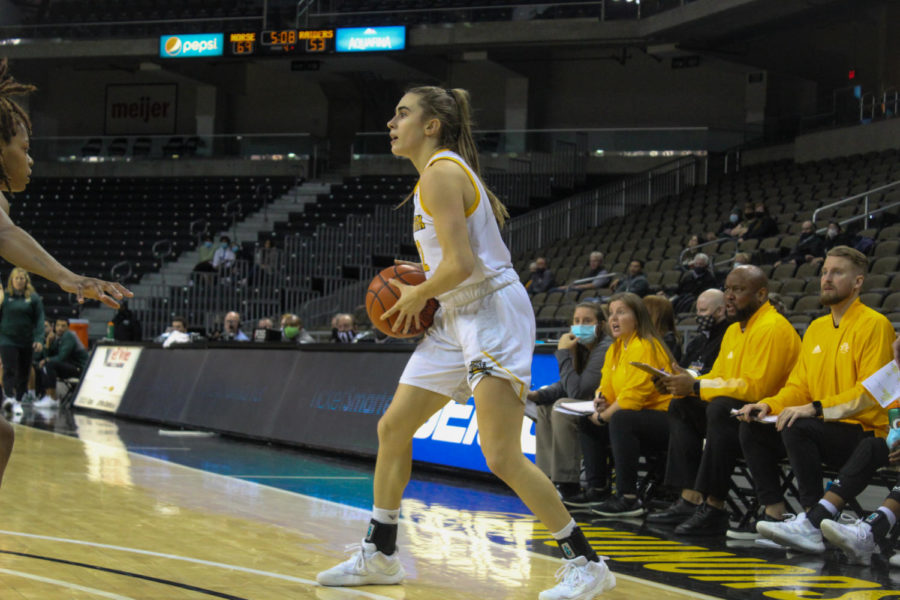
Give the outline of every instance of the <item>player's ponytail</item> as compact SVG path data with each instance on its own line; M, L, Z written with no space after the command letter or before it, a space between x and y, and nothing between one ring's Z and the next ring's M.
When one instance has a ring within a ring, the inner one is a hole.
M481 174L478 150L472 134L472 125L471 106L469 93L462 88L445 89L434 86L411 87L407 92L417 95L427 118L437 118L441 124L439 145L458 153L475 172L484 186L491 204L492 211L500 227L504 225L509 216L507 209L492 191L485 185Z
M7 61L4 57L0 62L0 138L3 144L9 144L18 131L19 127L23 127L30 136L31 130L31 122L26 112L13 100L11 96L28 94L36 89L33 85L19 83L9 74ZM0 183L4 183L4 188L9 189L9 181L1 160L0 163Z

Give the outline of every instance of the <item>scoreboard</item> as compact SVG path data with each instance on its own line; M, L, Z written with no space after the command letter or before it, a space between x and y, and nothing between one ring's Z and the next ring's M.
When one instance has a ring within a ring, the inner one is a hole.
M225 34L225 56L277 56L311 54L315 55L335 52L335 29L326 29L306 30L289 29L285 30L268 30L260 32L233 32Z

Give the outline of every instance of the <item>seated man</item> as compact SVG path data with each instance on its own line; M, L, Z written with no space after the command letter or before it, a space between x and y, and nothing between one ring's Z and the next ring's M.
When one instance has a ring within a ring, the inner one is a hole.
M590 252L588 265L582 273L566 286L557 288L553 291L578 291L598 289L606 286L609 282L611 278L603 264L604 256L602 252L596 251Z
M718 283L714 274L710 267L709 257L703 253L697 253L690 264L691 270L683 275L678 285L675 295L671 300L676 313L684 313L690 311L699 294L708 289L718 287Z
M824 257L825 253L825 243L821 236L816 233L813 223L809 220L802 222L801 229L801 233L797 243L787 256L783 260L775 262L775 266L785 263L800 264L813 261L815 259Z
M741 453L738 437L738 422L731 414L732 410L770 396L783 386L798 356L800 340L792 325L768 303L767 277L757 266L742 266L733 269L726 279L724 297L726 314L734 321L725 332L718 357L708 373L696 378L676 365L674 375L659 379L659 384L675 396L669 408L670 447L666 478L669 484L681 489L681 498L654 519L658 523L680 523L674 531L683 535L721 535L728 529L729 517L725 504L734 468Z
M887 464L889 451L883 440L887 425L886 412L864 388L862 382L891 360L891 344L895 338L893 328L887 318L861 303L858 296L869 264L865 254L846 246L838 246L827 253L821 276L821 302L830 308L830 314L814 320L805 333L799 358L785 387L776 394L741 409L740 441L755 484L760 503L766 507L766 519L758 522L756 528L760 534L779 543L801 551L824 553L820 524L826 519L834 519L846 502L863 491L876 469ZM797 480L801 505L808 511L781 523L781 515L787 512L781 492L779 461L786 452ZM834 468L841 467L840 476L823 496L823 463ZM771 413L779 415L775 427L750 421L749 417L752 410L757 410L757 420Z
M229 270L233 265L236 259L236 255L231 243L230 239L226 234L220 237L220 247L215 250L211 263L213 269L221 272Z
M547 268L547 260L543 257L538 257L535 261L535 269L531 272L531 276L529 280L526 284L527 291L531 294L535 294L549 291L555 286L555 281L553 272Z
M300 317L291 313L283 320L282 335L282 341L285 341L300 344L315 343L314 338L304 329Z
M338 313L332 320L332 337L331 341L334 343L352 343L356 340L357 331L355 321L353 315L346 313Z
M80 377L88 358L88 353L79 338L69 328L69 320L65 318L57 318L55 324L55 338L46 352L46 357L39 362L36 376L40 381L40 385L36 384L36 389L45 389L45 395L33 405L36 407L52 407L58 405L56 387L58 378Z
M616 293L630 292L635 294L642 298L649 293L649 283L646 277L643 273L643 261L636 259L630 262L626 276L613 281L610 287Z
M208 234L204 234L201 242L197 249L199 254L197 263L194 268L194 271L199 272L209 272L215 270L212 263L216 250L213 243L213 237Z
M239 313L235 311L231 311L226 314L223 322L224 328L219 340L222 341L232 341L245 342L250 341L250 338L240 329L241 321Z

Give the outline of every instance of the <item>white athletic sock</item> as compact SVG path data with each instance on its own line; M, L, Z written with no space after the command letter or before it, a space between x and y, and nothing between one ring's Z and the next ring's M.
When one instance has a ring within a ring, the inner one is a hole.
M576 526L574 519L570 519L570 521L564 528L559 531L552 534L555 540L562 540L570 537L573 531Z
M399 521L399 517L400 509L395 509L391 510L387 509L383 509L373 506L372 517L377 522L390 525L397 525Z
M821 505L833 516L838 515L839 509L829 501L823 498L817 502Z
M886 517L892 528L896 524L897 518L895 514L888 508L884 506L878 507L878 511L883 513Z

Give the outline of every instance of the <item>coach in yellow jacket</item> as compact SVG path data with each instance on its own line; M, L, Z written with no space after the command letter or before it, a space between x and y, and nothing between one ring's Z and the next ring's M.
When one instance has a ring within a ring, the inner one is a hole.
M827 253L821 276L821 302L830 308L830 313L813 321L804 335L800 356L785 386L777 394L742 409L741 444L756 485L758 497L770 518L757 523L759 533L800 550L816 552L824 551L819 527L823 519L833 519L843 504L863 491L876 469L887 464L888 449L882 438L886 435L887 413L863 387L862 382L892 359L893 327L886 317L862 304L858 299L869 261L864 254L846 246L837 246ZM797 479L800 503L809 512L784 523L771 521L786 512L780 486L778 461L786 452ZM823 499L823 463L832 468L841 468L840 476ZM778 418L774 426L749 421L749 411L759 409L757 419L776 413Z
M733 471L741 452L738 438L739 422L731 415L731 411L772 395L784 385L798 355L800 339L793 327L768 301L768 279L757 266L738 266L727 275L725 289L725 306L728 317L735 321L725 332L718 356L710 372L696 379L686 372L658 381L674 396L668 409L669 435L666 483L682 489L681 498L662 512L647 517L649 523L678 524L675 530L680 535L721 535L728 529L729 515L724 507Z

